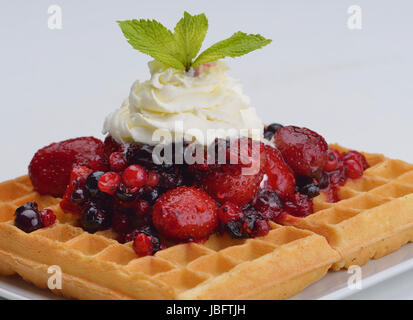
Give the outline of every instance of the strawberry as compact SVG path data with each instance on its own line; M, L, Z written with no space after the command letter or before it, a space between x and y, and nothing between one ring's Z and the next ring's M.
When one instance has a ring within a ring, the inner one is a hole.
M203 177L201 184L205 191L217 201L221 204L228 202L232 202L232 203L242 207L251 201L256 194L263 176L261 172L255 175L250 175L234 174L216 171L209 173Z
M201 190L194 187L181 186L175 189L170 190L161 196L154 205L152 211L152 216L154 225L161 234L171 239L180 240L200 240L206 238L217 228L218 222L218 208L214 200L208 194Z
M102 159L103 145L101 141L92 137L82 137L80 138L72 139L52 144L39 150L34 156L29 166L29 175L35 190L42 194L48 194L57 197L63 197L70 179L70 175L73 165L87 166L95 170L105 170L106 168Z
M296 183L294 175L290 168L287 166L278 150L272 147L267 145L265 146L266 156L266 166L265 171L268 177L268 185L271 189L277 193L277 195L283 199L287 198L293 195L295 192Z
M291 126L287 126L279 129L276 133L274 137L275 144L277 148L281 153L284 159L287 164L297 176L309 176L315 178L319 178L327 161L328 146L324 138L315 132L308 129Z

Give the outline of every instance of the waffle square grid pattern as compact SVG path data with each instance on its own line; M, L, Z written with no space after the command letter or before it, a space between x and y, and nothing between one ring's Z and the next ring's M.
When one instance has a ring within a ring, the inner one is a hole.
M63 213L59 205L60 199L40 195L33 191L30 179L26 176L0 184L0 274L9 275L17 273L27 280L42 288L46 288L48 276L47 268L53 264L61 267L63 274L63 288L54 292L71 298L88 299L281 299L290 297L324 276L329 269L338 270L353 264L363 265L371 258L377 258L398 249L402 245L413 240L413 165L374 154L365 154L370 166L362 179L348 182L340 191L340 202L328 203L322 195L314 199L315 213L305 218L287 219L284 226L272 223L272 229L267 236L253 239L233 239L226 235L213 235L204 243L181 244L157 252L155 256L137 257L130 243L121 244L114 240L115 235L110 231L106 231L90 234L77 227L77 216ZM51 208L59 219L54 226L27 234L14 226L14 213L16 208L29 201L36 201L40 208ZM341 151L346 149L333 145Z

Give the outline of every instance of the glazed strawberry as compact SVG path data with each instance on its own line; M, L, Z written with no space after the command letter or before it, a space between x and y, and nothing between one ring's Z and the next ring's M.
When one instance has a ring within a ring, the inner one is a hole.
M72 139L52 144L38 151L33 158L29 166L29 174L35 190L42 194L49 194L55 197L63 197L70 179L70 175L73 165L79 165L93 167L92 169L105 168L102 158L103 145L101 141L92 137L81 137L83 138Z
M296 183L294 175L290 168L287 166L278 150L272 147L267 145L265 146L266 156L266 169L265 171L268 177L268 186L274 191L283 199L287 198L293 195L295 191Z
M234 174L216 171L214 172L210 172L202 178L201 184L205 191L217 201L222 204L226 202L231 202L242 207L251 201L256 194L263 176L261 172L255 175L250 175Z
M181 186L175 189L170 190L161 196L156 202L153 207L152 214L153 222L157 230L163 235L169 238L182 241L187 240L199 240L208 237L216 228L218 223L217 206L214 200L207 194L203 191L194 187Z
M82 204L86 197L85 192L83 188L85 184L87 177L94 171L88 167L82 166L74 166L70 174L70 181L67 188L62 200L60 204L61 208L66 212L77 213L81 213L81 209L80 204Z
M328 146L324 138L315 132L308 129L291 126L287 126L279 129L275 134L274 139L276 146L281 153L285 161L295 174L303 176L319 177L327 161L327 156Z

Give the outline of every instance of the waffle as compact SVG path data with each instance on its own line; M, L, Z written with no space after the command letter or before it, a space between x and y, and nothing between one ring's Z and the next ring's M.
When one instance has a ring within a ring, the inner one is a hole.
M325 275L329 268L341 258L328 244L324 237L307 230L301 230L294 227L272 224L269 234L264 237L252 239L233 239L226 235L212 235L205 243L191 243L176 245L158 252L153 256L137 257L131 243L121 244L114 240L115 235L111 230L90 234L77 227L77 215L63 213L59 206L60 199L40 195L34 191L29 178L26 176L0 184L0 274L7 275L18 274L26 280L46 289L49 276L48 268L53 265L58 265L62 271L62 289L53 292L70 298L87 299L282 299L293 295ZM57 217L57 223L51 227L40 229L28 234L14 226L14 213L16 208L29 201L36 201L41 209L46 207L52 209Z
M379 258L398 249L403 245L413 240L413 165L399 160L392 160L382 155L363 153L371 167L365 171L361 179L347 182L339 191L339 201L335 203L328 203L323 193L314 199L314 209L315 213L305 218L299 218L289 217L281 223L312 231L325 237L333 248L338 251L341 257L340 261L334 263L332 269L337 270L354 265L362 266L371 259ZM338 145L330 146L343 152L348 150Z

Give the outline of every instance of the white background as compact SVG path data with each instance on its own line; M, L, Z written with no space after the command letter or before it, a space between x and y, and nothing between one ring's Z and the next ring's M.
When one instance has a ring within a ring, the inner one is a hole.
M209 45L239 30L249 33L260 33L274 41L268 47L236 60L229 60L232 75L241 80L259 114L265 121L306 126L320 133L329 141L360 150L384 153L389 156L413 162L412 128L413 114L413 47L412 42L413 20L413 1L348 0L330 1L211 0L205 1L181 0L65 1L61 0L11 1L0 0L0 138L0 181L26 174L28 164L37 149L52 142L77 136L92 135L99 137L105 116L119 106L128 93L132 82L137 79L146 80L149 74L146 64L148 57L131 48L122 35L115 21L133 18L156 18L172 29L185 10L194 13L206 12L210 25L204 46ZM359 294L357 298L412 298L413 272ZM63 30L49 30L47 8L53 4L61 5L63 15ZM355 4L362 7L362 30L347 29L348 7Z

